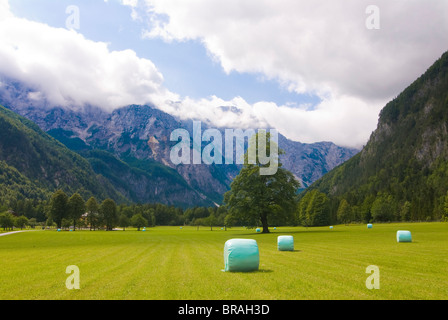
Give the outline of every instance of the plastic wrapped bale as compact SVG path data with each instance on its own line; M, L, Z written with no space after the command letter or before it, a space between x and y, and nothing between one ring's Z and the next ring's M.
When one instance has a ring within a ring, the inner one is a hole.
M370 229L374 226L371 224L367 224L367 228Z
M333 229L333 226L328 227L331 229Z
M293 236L280 236L279 235L277 243L279 252L280 251L294 251L294 240Z
M260 233L261 231L260 227L259 229L258 227L256 230L257 233Z
M225 270L223 271L230 272L246 272L257 271L259 268L259 252L258 245L256 240L248 239L231 239L226 242L224 248L224 256Z
M411 232L406 230L398 230L397 233L396 238L397 236L397 242L412 242L412 239Z

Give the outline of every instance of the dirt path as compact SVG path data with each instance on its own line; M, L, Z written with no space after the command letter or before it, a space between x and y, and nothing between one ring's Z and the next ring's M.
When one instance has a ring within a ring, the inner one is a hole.
M2 233L0 233L0 238L1 236L5 236L7 235L19 233L24 232L29 232L33 230L20 230L22 231L17 231Z

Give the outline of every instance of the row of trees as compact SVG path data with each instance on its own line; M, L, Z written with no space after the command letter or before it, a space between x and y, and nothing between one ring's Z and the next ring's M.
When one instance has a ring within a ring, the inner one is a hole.
M120 227L124 230L131 225L139 230L144 227L153 227L157 225L184 225L207 226L225 225L225 219L227 212L223 207L212 207L208 208L200 207L196 207L185 210L173 206L169 206L161 204L134 204L128 205L124 204L118 205L111 199L107 199L100 203L93 197L84 202L83 198L77 193L73 194L70 198L61 190L57 190L52 196L47 209L47 216L50 223L55 223L58 228L76 228L76 226L88 227L92 230L103 228L107 230L111 230L116 227Z
M224 196L224 205L219 207L196 207L185 210L160 204L122 204L117 206L113 199L107 199L99 203L93 196L85 202L78 192L69 197L61 190L55 191L46 207L39 203L40 208L45 208L46 216L50 222L54 222L58 228L66 227L87 226L94 230L101 228L111 230L117 226L125 229L130 226L138 228L160 225L179 225L212 226L224 226L243 225L251 227L262 225L264 232L269 232L269 225L288 225L319 226L337 223L392 221L406 221L415 220L413 209L418 203L407 201L400 203L391 194L379 192L378 194L365 196L361 203L350 204L350 198L329 197L317 189L308 191L300 196L296 194L300 184L290 172L282 168L280 162L274 175L261 175L259 170L269 164L249 164L247 160L239 174L231 184L231 188ZM438 220L448 220L448 193L437 200ZM11 216L4 214L0 220L0 225L4 228L11 228ZM269 133L267 138L268 154L270 154ZM15 223L24 226L23 220ZM435 216L428 216L428 220L433 220Z
M37 223L36 219L34 218L29 219L23 215L17 217L15 216L10 212L4 212L0 214L0 227L5 231L11 230L15 227L22 229L27 227L26 226L36 227Z
M448 191L447 194L438 201L435 212L428 211L428 215L419 217L413 216L413 207L419 204L415 201L409 201L407 200L401 203L396 200L391 194L385 193L379 193L376 197L372 195L367 196L361 205L351 205L344 197L340 202L337 211L336 217L338 222L344 223L357 222L372 222L411 221L448 221Z
M48 226L54 224L59 228L89 227L92 231L101 228L108 230L118 227L125 229L130 226L137 228L150 227L158 225L185 225L214 227L243 225L253 227L263 225L260 213L256 210L249 210L255 204L244 201L253 201L248 195L248 190L257 190L255 183L245 185L249 180L242 175L240 179L236 179L238 188L233 183L233 189L226 194L227 205L218 207L195 207L184 210L176 207L159 204L146 204L118 205L111 199L107 199L99 203L93 196L85 202L78 192L69 197L61 190L56 191L46 205L39 202L37 207L26 205L31 213L39 212L37 216L46 216ZM321 226L336 223L406 221L412 221L411 211L413 203L409 201L398 204L390 194L384 193L367 197L361 205L351 205L345 198L339 199L331 199L325 194L317 190L313 190L308 192L295 203L289 203L287 208L281 209L274 201L265 215L266 225L288 225ZM0 227L4 230L9 230L13 228L35 227L39 222L34 216L28 217L23 214L16 216L11 209L0 214ZM442 213L439 220L448 221L448 192L442 200ZM291 190L297 185L293 183ZM293 198L290 193L289 198Z
M112 199L106 199L100 205L94 197L91 197L86 203L79 193L75 193L69 198L63 190L58 190L52 195L47 213L49 220L54 222L58 228L63 228L63 221L70 221L74 229L76 229L77 224L83 216L87 221L91 228L95 229L101 226L105 226L107 230L112 230L117 219L117 207L115 203Z
M317 190L308 191L298 202L295 220L296 225L311 226L317 226L338 223L348 224L354 222L360 222L367 223L369 222L416 221L420 220L412 214L412 209L415 204L415 201L405 201L401 203L397 201L391 194L385 193L378 193L376 196L372 195L367 196L361 204L357 205L352 205L344 198L339 198L331 199L325 194ZM428 215L422 220L427 221L448 221L448 191L445 196L438 200L438 214Z

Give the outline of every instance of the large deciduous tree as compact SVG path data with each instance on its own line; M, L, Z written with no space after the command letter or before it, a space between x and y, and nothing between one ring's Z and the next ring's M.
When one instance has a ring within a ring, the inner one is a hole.
M107 231L111 231L115 226L118 222L118 218L117 209L116 203L111 199L107 199L102 202L100 209L100 211L104 220L105 226L106 224L106 229Z
M140 231L140 228L146 227L148 225L148 221L141 215L143 214L137 214L132 216L131 221L130 221L132 226L135 227Z
M61 190L57 190L52 196L50 202L49 214L49 218L56 223L58 228L62 228L62 221L63 219L68 217L68 197L65 193L65 192Z
M86 206L84 201L80 194L76 193L69 198L68 203L69 218L73 221L73 230L76 230L76 223L82 216L84 214L86 210Z
M278 155L282 153L276 145L272 148L275 142L271 140L271 135L258 133L251 138L248 150L245 155L244 165L239 174L235 178L231 184L230 189L224 196L224 203L232 217L243 222L247 225L256 225L261 222L263 233L269 233L269 219L282 220L286 220L293 216L295 210L296 204L295 198L296 192L300 185L292 173L281 167L281 163L279 162ZM260 161L260 152L259 148L261 139L265 139L266 143L261 144L267 150L260 150L267 156L269 153L271 160L277 161L278 167L275 173L267 175L260 174L260 169L265 169L272 164L265 161ZM251 148L255 148L256 152L256 158L254 162L249 161L250 157Z
M90 227L90 231L93 227L93 230L98 227L100 222L99 205L97 201L94 197L92 197L86 202L87 220Z

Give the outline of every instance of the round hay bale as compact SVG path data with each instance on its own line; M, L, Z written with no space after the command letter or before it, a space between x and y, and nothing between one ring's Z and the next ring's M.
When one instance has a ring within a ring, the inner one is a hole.
M231 239L226 242L224 248L224 258L225 270L223 271L230 272L246 272L257 271L259 268L259 252L258 245L256 240L248 239Z
M367 228L369 229L373 228L373 225L371 224L367 224Z
M396 235L397 238L397 242L412 242L412 236L410 231L404 230L399 230Z
M331 229L333 229L333 226L328 227Z
M259 229L258 227L256 230L257 233L260 233L261 231L260 227Z
M279 236L277 242L278 250L281 251L294 251L294 240L293 236L288 236L288 235L286 236Z

